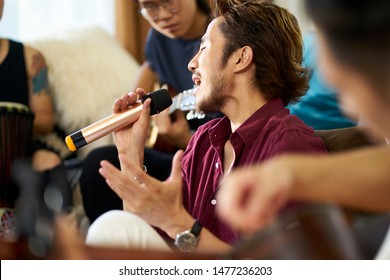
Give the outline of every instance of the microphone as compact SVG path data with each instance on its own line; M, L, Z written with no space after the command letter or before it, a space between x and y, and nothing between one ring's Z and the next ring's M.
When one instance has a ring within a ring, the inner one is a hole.
M117 130L134 123L139 117L142 109L142 105L146 99L151 98L151 109L150 114L152 115L157 114L167 108L172 104L172 100L167 90L165 89L160 89L143 96L137 103L130 105L126 111L112 114L80 130L73 133L65 138L65 141L70 151L73 151L86 145Z

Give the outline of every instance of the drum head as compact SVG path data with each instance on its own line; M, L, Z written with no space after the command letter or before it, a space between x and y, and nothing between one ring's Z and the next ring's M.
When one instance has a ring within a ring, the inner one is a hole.
M14 110L28 112L30 111L29 107L23 104L14 102L0 102L0 110L10 111Z

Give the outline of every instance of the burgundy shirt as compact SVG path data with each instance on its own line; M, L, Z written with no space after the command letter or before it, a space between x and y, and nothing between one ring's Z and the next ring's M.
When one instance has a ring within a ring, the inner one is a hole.
M186 149L182 159L183 195L184 205L191 215L201 223L207 229L222 240L230 244L235 243L238 239L238 234L229 226L221 221L217 215L215 209L217 202L215 197L223 174L223 155L225 142L230 138L235 154L235 160L232 167L245 166L261 162L280 154L287 152L322 153L327 150L321 138L314 136L314 130L306 125L294 115L290 115L289 110L285 108L282 100L278 98L269 102L259 109L239 127L236 131L232 133L229 118L225 117L212 120L197 129Z

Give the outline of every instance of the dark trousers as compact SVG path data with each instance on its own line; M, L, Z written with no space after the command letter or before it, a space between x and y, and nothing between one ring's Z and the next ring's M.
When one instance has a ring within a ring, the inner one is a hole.
M91 223L95 221L99 216L108 211L116 209L123 209L122 201L110 187L106 183L104 178L99 174L100 162L102 160L107 160L120 169L117 150L115 146L107 146L98 148L90 152L84 160L82 174L80 180L80 186L85 212ZM173 155L146 148L145 150L144 163L147 169L149 175L162 181L166 180L170 174L172 163Z

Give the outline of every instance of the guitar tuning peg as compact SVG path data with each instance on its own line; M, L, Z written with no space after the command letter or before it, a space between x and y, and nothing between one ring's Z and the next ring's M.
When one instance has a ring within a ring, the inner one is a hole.
M186 118L187 120L191 120L195 118L196 118L196 114L194 110L191 110L187 113Z
M205 118L205 113L201 111L199 112L194 111L196 110L192 110L187 113L186 118L188 120L197 119L201 119Z
M205 118L205 113L201 111L196 113L197 116L195 116L199 119L201 119Z

